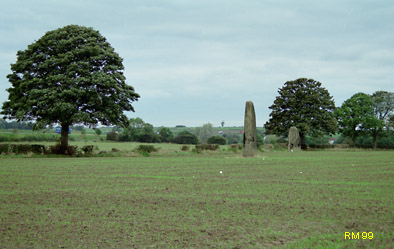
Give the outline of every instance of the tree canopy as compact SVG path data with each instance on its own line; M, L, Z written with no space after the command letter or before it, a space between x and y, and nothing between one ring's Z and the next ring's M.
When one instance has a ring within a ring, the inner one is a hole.
M334 134L337 129L337 123L334 117L335 105L333 100L328 91L324 88L323 88L321 83L312 79L300 78L296 80L286 82L284 86L278 90L279 96L276 97L273 104L269 108L272 110L270 114L270 119L265 123L266 134L273 134L285 136L288 134L290 127L295 126L299 130L302 148L306 148L305 137L307 134L315 136L325 134Z
M377 125L371 128L370 132L373 138L373 148L376 149L378 142L378 136L383 135L383 130L385 127L387 131L390 126L390 120L394 115L394 93L385 91L377 91L371 96L373 103L374 114L377 119L382 122L376 122Z
M351 138L353 145L355 145L357 137L363 133L379 133L383 126L383 122L375 116L374 107L374 102L372 98L368 94L362 93L357 93L343 103L341 107L336 110L335 115L338 121L339 127L340 132L345 136ZM376 148L376 141L374 141L375 146Z
M201 143L207 143L208 138L209 138L214 135L213 126L211 123L206 123L208 124L205 124L201 127L196 127L194 133L198 138Z
M154 128L152 124L146 123L140 118L136 117L138 118L132 118L129 122L129 126L124 129L121 137L120 138L121 142L122 141L145 142L152 143L160 142L160 137L154 132Z
M104 125L116 124L128 127L128 120L122 111L135 111L131 103L138 100L139 96L135 91L133 87L126 84L122 59L100 33L90 28L74 25L70 25L47 33L38 40L30 45L23 51L17 51L17 62L11 65L12 73L7 76L13 87L6 89L9 93L9 100L4 102L1 113L8 119L27 120L32 120L36 121L34 128L40 128L55 123L62 124L62 137L61 142L62 146L68 146L68 127L75 123L82 123L86 125L95 125L100 122Z

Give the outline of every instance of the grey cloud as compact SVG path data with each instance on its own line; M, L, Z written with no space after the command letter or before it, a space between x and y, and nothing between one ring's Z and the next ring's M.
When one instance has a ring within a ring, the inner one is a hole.
M393 91L394 72L394 33L393 2L389 0L383 1L281 1L154 1L75 1L16 1L9 2L0 12L0 35L7 38L0 40L0 103L8 99L5 90L9 85L4 76L9 73L9 64L14 62L16 51L25 49L27 45L40 38L47 31L73 23L93 27L104 35L124 60L126 80L141 94L141 100L135 104L137 111L129 116L138 116L156 125L174 125L180 123L199 125L206 122L218 124L224 119L228 125L242 125L244 101L254 100L259 126L268 119L269 109L280 87L287 81L302 77L313 78L322 82L334 97L337 105L358 91L371 93L377 90Z

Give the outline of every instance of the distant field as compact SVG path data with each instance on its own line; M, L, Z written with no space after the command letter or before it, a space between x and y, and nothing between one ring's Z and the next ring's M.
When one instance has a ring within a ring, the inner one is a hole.
M274 247L293 248L391 248L394 243L394 151L320 151L291 153L285 152L260 153L258 158L243 158L238 154L231 154L141 157L35 158L0 157L0 248L123 248L270 248ZM363 232L373 233L373 239L363 239ZM345 239L346 232L354 234L354 239Z

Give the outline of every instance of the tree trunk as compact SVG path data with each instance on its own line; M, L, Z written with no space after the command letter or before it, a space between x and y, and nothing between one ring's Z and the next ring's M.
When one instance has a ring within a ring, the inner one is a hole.
M356 141L357 137L358 136L354 135L352 137L352 147L355 148L356 146Z
M300 132L299 134L300 136L301 144L301 148L302 150L306 150L307 148L306 142L305 139L305 134Z
M373 134L373 149L377 149L378 134L378 132L377 132Z
M66 150L68 147L68 138L69 124L62 124L61 127L61 148L62 146L63 150Z

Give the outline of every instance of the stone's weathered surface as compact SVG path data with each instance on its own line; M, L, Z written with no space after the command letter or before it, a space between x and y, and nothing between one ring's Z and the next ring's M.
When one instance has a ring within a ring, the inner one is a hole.
M288 141L288 150L291 151L300 150L301 148L301 141L298 130L296 127L292 126L289 130Z
M246 104L245 109L244 130L243 152L243 156L246 157L252 157L256 156L257 150L256 128L256 122L255 111L254 106L252 101L247 101Z

